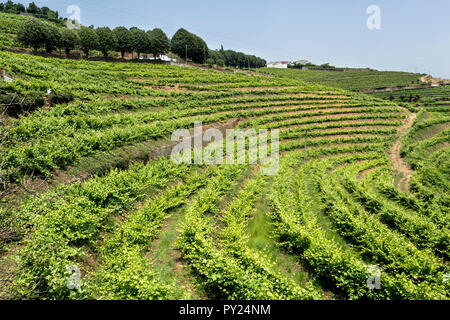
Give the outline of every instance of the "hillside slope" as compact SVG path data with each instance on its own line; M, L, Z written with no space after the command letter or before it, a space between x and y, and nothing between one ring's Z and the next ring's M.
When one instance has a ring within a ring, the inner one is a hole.
M315 70L285 69L267 68L260 68L258 71L273 75L315 83L326 85L332 87L342 88L347 90L358 91L371 90L389 87L400 87L423 84L421 83L422 74L417 74L405 72L366 70L356 70L348 69L344 72Z
M186 67L66 60L0 52L0 64L17 80L12 84L2 84L2 92L48 91L70 91L76 99L72 102L42 109L10 121L0 145L2 179L8 183L1 208L1 271L12 256L17 257L11 289L1 293L4 297L59 299L179 299L183 298L260 299L448 299L448 284L441 281L447 271L449 235L445 198L441 198L432 207L421 194L403 192L396 188L388 151L399 138L398 130L407 120L409 112L393 103L339 89L310 84L294 79L223 73ZM146 155L167 143L174 129L190 129L199 121L214 128L230 122L243 129L280 129L280 168L275 176L262 175L260 165L176 165L168 158L150 159ZM50 181L48 188L23 198L9 191L22 185L24 181ZM79 171L87 172L83 181L57 180L62 172L75 178ZM367 282L378 275L382 286L375 290Z

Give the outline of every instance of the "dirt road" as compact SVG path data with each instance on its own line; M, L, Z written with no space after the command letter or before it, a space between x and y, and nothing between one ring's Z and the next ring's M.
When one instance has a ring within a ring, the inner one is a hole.
M399 134L397 139L390 151L390 155L393 165L393 169L402 175L401 179L398 181L397 188L410 192L409 185L410 178L413 172L407 163L401 156L401 152L402 140L412 126L416 117L416 114L410 112L408 117L404 124L399 128ZM401 108L405 110L407 109Z

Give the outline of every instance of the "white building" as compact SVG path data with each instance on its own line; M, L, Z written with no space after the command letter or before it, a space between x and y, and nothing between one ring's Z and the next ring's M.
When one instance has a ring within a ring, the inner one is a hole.
M267 65L268 68L276 68L287 69L290 62L288 61L279 61L275 62L269 62Z
M163 55L159 55L159 57L155 59L152 55L151 57L150 55L145 57L143 56L140 57L141 60L159 60L169 62L176 62L176 59L174 58L172 58L167 55L161 54Z

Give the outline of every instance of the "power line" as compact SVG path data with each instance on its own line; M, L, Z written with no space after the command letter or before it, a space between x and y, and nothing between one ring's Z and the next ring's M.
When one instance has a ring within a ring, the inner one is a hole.
M202 31L195 28L191 28L189 29L197 33L205 36L205 38L214 39L219 42L223 42L223 39L228 39L232 41L242 43L246 45L251 45L252 47L241 46L242 49L244 49L256 52L261 55L267 55L266 50L265 53L254 48L259 47L272 52L279 56L288 57L285 53L291 54L293 56L298 57L302 55L298 52L295 52L288 50L283 49L281 53L279 48L277 48L263 44L248 41L228 36L207 32ZM145 16L132 12L121 9L111 7L103 5L90 3L84 0L79 0L77 1L82 2L89 6L106 9L106 10L113 11L114 15L121 18L125 15L142 20L148 22L149 19L161 23L168 25L174 26L178 28L183 27L178 24L149 16ZM60 1L66 4L69 4L69 2L65 1ZM94 11L104 14L104 12L96 10ZM115 12L119 12L122 14L120 15L115 14ZM308 57L311 59L316 59L313 57Z

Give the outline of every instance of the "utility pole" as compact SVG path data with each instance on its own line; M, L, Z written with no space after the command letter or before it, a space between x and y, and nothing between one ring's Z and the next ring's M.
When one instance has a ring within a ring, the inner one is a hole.
M185 50L185 58L186 66L188 64L187 55L187 53L188 47L186 43Z
M205 50L203 50L204 52L204 57L203 64L206 64L206 50L205 45L203 49Z
M305 138L304 153L304 161L306 164L306 156L307 140L307 130L305 130Z

